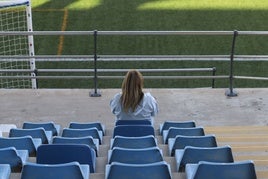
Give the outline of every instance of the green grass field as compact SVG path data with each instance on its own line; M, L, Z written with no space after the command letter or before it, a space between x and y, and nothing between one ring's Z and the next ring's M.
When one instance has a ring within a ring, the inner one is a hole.
M134 0L132 1L120 0L32 0L33 16L33 25L35 31L51 30L58 31L62 30L71 31L90 31L94 30L113 31L129 30L134 31L140 30L144 31L148 30L159 31L187 31L185 30L194 31L230 31L235 30L244 31L265 31L268 27L268 1L262 0L228 0L224 1L216 0ZM102 36L98 38L98 54L105 55L229 55L231 49L232 37L227 36L120 36ZM87 55L93 53L93 37L78 36L64 37L64 41L58 37L52 36L35 37L35 53L38 55ZM163 62L141 62L124 63L120 62L100 63L98 67L109 68L158 68L163 67L170 68L217 67L217 75L227 75L229 70L229 62L202 61L174 61ZM268 36L238 36L235 53L238 55L267 55L268 43ZM256 76L268 77L268 62L262 62L255 61L251 62L235 62L235 75ZM147 80L146 87L160 88L167 87L206 87L211 85L211 80ZM92 88L93 82L90 80L39 80L39 88ZM38 62L36 68L81 68L92 67L92 63L80 62ZM268 81L236 80L235 87L268 87ZM109 88L120 87L121 80L99 80L99 88ZM216 87L228 87L228 80L216 80Z

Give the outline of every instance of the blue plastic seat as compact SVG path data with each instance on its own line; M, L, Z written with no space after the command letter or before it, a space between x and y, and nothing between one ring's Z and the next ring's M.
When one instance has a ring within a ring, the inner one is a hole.
M38 147L37 152L36 163L43 164L55 164L66 163L76 161L80 163L78 164L86 164L90 166L90 172L93 173L95 172L96 164L96 157L95 150L87 145L83 144L48 144L46 145L42 145Z
M197 164L187 164L186 167L186 178L189 179L241 179L257 179L255 168L253 161L242 161L230 163L219 163L211 162L201 161Z
M199 161L218 162L227 163L232 162L234 161L231 148L229 146L215 147L203 148L205 147L196 147L188 146L183 149L177 149L175 152L175 157L177 169L177 171L184 171L185 169L185 165L189 163L198 163Z
M126 148L139 149L143 148L156 147L157 145L157 141L153 135L148 135L150 136L132 137L115 136L115 137L111 139L111 143L110 144L112 150L115 147Z
M95 150L96 154L97 157L98 155L99 145L99 141L98 139L94 139L94 138L90 136L82 137L68 137L55 136L52 140L52 144L83 144L87 145Z
M115 126L113 133L113 139L116 136L135 137L138 137L151 135L155 136L155 134L153 126L149 125L118 125L120 126Z
M174 156L175 154L175 150L178 149L183 149L187 146L202 147L217 147L217 144L215 136L215 135L196 136L183 136L179 135L174 138L169 138L168 142L169 154L170 156Z
M155 179L171 179L171 173L169 164L163 161L164 162L160 162L148 164L126 164L122 163L114 162L110 165L106 165L105 179Z
M85 137L90 136L94 138L94 139L98 139L99 140L99 144L103 143L102 142L102 140L103 136L101 131L100 131L96 128L92 128L78 129L64 128L62 132L62 137Z
M22 128L25 129L31 129L38 128L42 127L43 128L47 131L51 131L53 136L59 135L60 131L60 127L61 128L59 124L55 124L54 122L46 122L42 123L28 122L24 122Z
M142 164L153 163L163 161L163 157L162 152L158 147L147 148L141 149L132 149L120 148L116 147L111 150L109 150L108 155L108 163L110 164L113 162L125 163L132 164Z
M94 127L97 128L100 132L101 130L104 136L105 134L105 126L99 122L82 123L75 122L72 122L69 124L69 128L75 129L79 129L94 128Z
M13 147L14 147L18 150L27 150L30 157L35 157L36 155L37 147L41 145L42 143L41 139L37 138L35 139L30 136L25 136L21 137L13 137L9 138L5 137L0 137L0 148Z
M168 139L170 138L174 138L178 135L191 136L203 136L205 135L204 128L202 127L185 128L178 128L172 127L167 130L164 130L163 133L163 138L164 144L168 144Z
M0 164L9 164L12 172L21 172L21 170L24 164L25 164L29 157L28 152L27 150L16 150L15 147L8 147L6 148L1 148L0 151Z
M71 163L55 164L48 164L50 165L44 164L28 163L24 165L21 175L21 179L88 179L89 177L89 166L87 165L82 165L77 162L69 162Z
M189 128L196 127L196 125L195 121L165 121L162 125L161 123L159 127L160 133L161 136L163 134L163 130L167 130L171 127L184 128Z
M33 138L40 138L43 144L47 144L51 142L52 138L52 132L50 131L45 131L44 128L25 129L13 128L14 129L10 129L9 136L10 137L14 137L31 136Z
M115 122L115 126L122 125L152 125L151 120L146 119L134 120L126 119L124 120L118 120Z
M10 165L8 164L0 164L0 178L3 179L10 179L11 171Z

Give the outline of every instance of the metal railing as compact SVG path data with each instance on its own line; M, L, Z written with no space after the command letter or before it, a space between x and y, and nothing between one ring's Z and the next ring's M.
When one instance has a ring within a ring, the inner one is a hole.
M11 76L13 75L0 76L1 79L14 79L12 78L21 79L31 78L38 79L54 79L58 78L63 79L94 79L94 91L90 96L100 96L97 90L98 88L98 79L116 79L123 78L123 76L98 75L101 73L107 73L124 72L128 69L99 69L96 64L101 61L131 61L172 60L185 60L189 59L194 60L208 60L208 59L229 61L230 68L229 70L229 74L225 75L215 75L216 68L197 68L181 69L177 68L167 69L138 69L142 72L147 72L151 73L158 72L176 72L187 71L193 72L208 71L212 72L212 76L144 76L145 79L212 79L212 87L214 87L214 79L229 79L229 89L226 93L227 96L237 96L233 89L233 83L234 79L268 80L268 77L258 77L238 76L234 76L233 72L233 68L234 59L246 61L246 60L251 59L268 60L268 55L235 55L235 50L236 40L238 35L268 35L268 31L194 31L100 31L94 30L96 31L44 31L22 32L0 32L0 36L14 35L53 36L65 35L68 36L74 36L78 35L93 36L94 40L94 50L93 54L85 55L45 55L23 56L0 56L0 60L26 60L29 58L33 58L39 61L50 59L51 60L63 59L72 61L73 59L80 60L92 61L94 65L93 69L46 69L24 70L12 70L0 69L0 73L10 73L14 72L19 73L23 73L27 72L36 74L36 76ZM232 41L230 55L104 55L98 54L97 48L98 46L98 36L115 36L113 35L122 36L156 35L159 36L178 35L182 36L187 35L198 36L202 35L219 36L225 35L234 37ZM90 73L94 75L82 76L39 76L40 71L48 73L53 72L76 73Z

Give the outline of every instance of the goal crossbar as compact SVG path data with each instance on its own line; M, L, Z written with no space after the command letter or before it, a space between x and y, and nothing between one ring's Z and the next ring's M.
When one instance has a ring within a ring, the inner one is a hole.
M28 5L29 4L29 0L10 0L8 1L0 1L0 8L4 8L23 5Z

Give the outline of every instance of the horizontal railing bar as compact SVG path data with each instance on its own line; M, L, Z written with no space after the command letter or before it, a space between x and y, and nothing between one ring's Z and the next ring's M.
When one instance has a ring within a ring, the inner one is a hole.
M81 58L89 59L87 58L94 58L94 55L38 55L30 56L26 55L20 56L21 55L18 55L14 56L0 56L0 59L14 59L18 60L19 59L23 59L28 60L29 58L40 59L56 58L59 59L68 58L72 59Z
M213 71L216 69L214 68L176 68L172 69L136 69L139 70L141 72L198 72ZM130 70L131 69L99 69L96 71L101 72L126 72Z
M0 79L92 79L95 77L93 76L0 76ZM143 76L145 80L146 79L226 79L230 77L228 76L224 76L225 75L221 76ZM98 79L120 79L124 78L124 76L98 76Z
M97 31L97 34L100 35L233 35L233 31ZM0 31L0 35L47 35L94 35L94 31L34 31L30 32L14 31Z
M166 61L171 60L169 61L180 60L200 60L204 61L208 60L229 61L231 56L227 55L98 55L98 61L133 61L159 61L163 60ZM36 55L34 56L0 56L0 61L29 61L34 58L37 61L93 61L95 56L91 55L60 55L62 56L56 55ZM257 60L268 61L268 55L234 55L235 61L250 61Z
M228 76L223 75L221 76L143 76L145 80L146 79L226 79L230 77ZM121 79L125 77L123 76L98 76L98 78L103 79Z
M97 31L98 36L99 35L233 35L234 31ZM0 31L0 35L49 35L47 36L56 35L94 35L94 31L34 31L30 32L14 31ZM237 31L239 35L268 35L268 31Z
M233 35L233 31L98 31L97 34L100 35Z
M243 79L256 80L268 80L268 77L258 77L244 76L234 76L235 79Z
M238 34L241 35L268 35L268 31L238 31Z
M99 55L96 57L101 58L229 58L229 55ZM24 59L33 58L37 59L44 58L59 58L57 59L64 58L94 58L94 55L44 55L26 56L21 56L17 55L19 56L0 56L1 59ZM267 57L268 59L268 56Z
M0 76L0 79L92 79L95 77L93 76Z
M23 73L30 72L28 73L37 72L63 72L67 73L82 72L94 72L94 69L38 69L34 70L26 69L0 69L0 73ZM144 72L198 72L213 71L216 69L214 68L176 68L172 69L138 69L139 71ZM126 72L130 70L131 69L98 69L97 72Z

